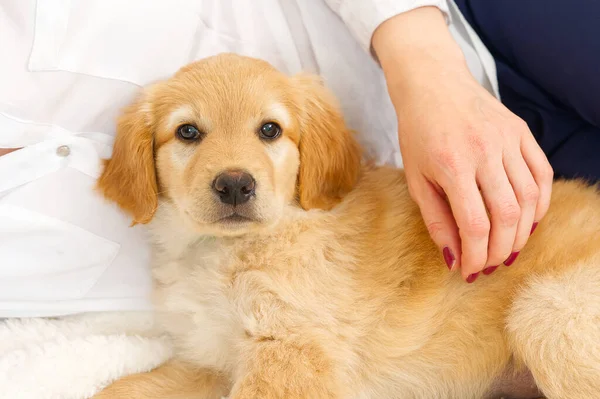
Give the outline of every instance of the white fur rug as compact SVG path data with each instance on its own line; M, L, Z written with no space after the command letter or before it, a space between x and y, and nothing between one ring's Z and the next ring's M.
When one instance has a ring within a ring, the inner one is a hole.
M171 349L166 339L153 330L153 320L149 313L120 312L116 313L99 313L71 316L53 319L0 319L0 399L87 399L121 376L149 370L166 361L171 355Z

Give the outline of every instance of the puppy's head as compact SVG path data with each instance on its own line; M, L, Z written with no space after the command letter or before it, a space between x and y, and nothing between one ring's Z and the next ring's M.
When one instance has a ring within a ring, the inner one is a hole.
M279 219L287 205L296 203L303 208L331 209L351 190L357 178L360 162L360 151L345 124L333 97L317 78L305 74L287 78L263 61L227 54L209 58L184 67L170 79L147 88L135 102L126 108L119 120L112 158L108 160L97 186L107 198L116 202L133 217L135 223L147 223L152 219L161 197L165 206L171 206L184 221L191 224L199 233L221 235L237 235L274 223Z

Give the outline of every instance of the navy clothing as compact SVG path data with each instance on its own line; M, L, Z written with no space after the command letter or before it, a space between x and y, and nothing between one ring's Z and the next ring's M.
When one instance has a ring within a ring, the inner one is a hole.
M583 177L593 181L600 181L600 1L574 0L455 0L461 11L493 55L496 62L501 100L511 111L525 120L549 159L557 177Z

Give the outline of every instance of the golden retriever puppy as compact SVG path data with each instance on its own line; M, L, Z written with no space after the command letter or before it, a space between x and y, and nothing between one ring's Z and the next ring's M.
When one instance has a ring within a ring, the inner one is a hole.
M403 172L390 167L378 167L361 160L361 152L330 93L314 76L285 76L263 61L232 55L220 55L185 66L174 77L147 88L120 118L112 159L108 160L98 184L102 194L131 215L135 223L148 223L153 247L154 300L160 323L173 339L177 356L157 370L121 379L101 392L97 398L160 398L305 399L479 398L493 396L493 387L511 371L529 370L541 392L548 398L597 398L600 394L600 193L578 182L556 182L551 208L516 263L468 285L457 272L449 272L437 247L430 239L418 209L410 197Z

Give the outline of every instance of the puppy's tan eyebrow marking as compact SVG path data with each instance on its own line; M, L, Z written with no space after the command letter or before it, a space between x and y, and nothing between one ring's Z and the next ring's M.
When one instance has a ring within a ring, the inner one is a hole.
M188 105L182 105L177 108L169 114L167 121L167 129L172 130L176 128L180 125L186 123L190 123L194 118L194 113L192 108Z
M290 115L286 107L282 103L276 102L278 103L273 103L267 107L265 114L265 122L268 120L272 120L279 123L285 127L290 125L291 121Z
M193 115L193 109L188 105L184 105L176 108L165 116L166 122L162 122L160 131L155 134L155 150L157 150L170 141L175 138L175 134L176 128L182 124L191 122Z

